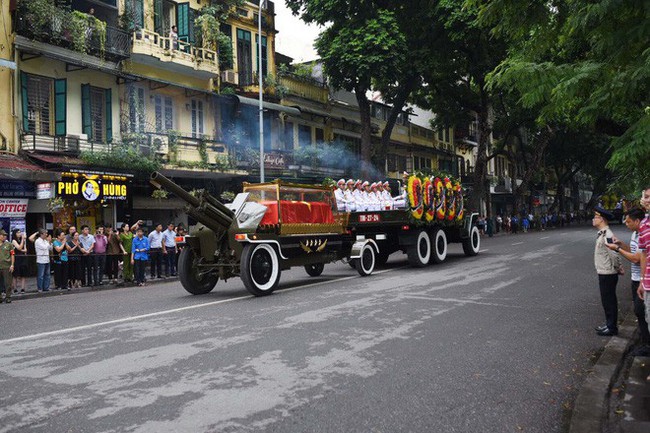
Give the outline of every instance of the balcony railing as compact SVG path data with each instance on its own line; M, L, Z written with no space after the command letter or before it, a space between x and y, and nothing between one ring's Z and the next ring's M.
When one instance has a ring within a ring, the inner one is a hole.
M109 143L96 143L80 137L72 136L50 136L34 134L26 134L21 137L21 148L25 151L34 151L55 152L71 156L78 156L82 152L87 151L91 152L110 151L113 145Z
M288 94L297 96L303 98L324 103L328 103L329 93L326 84L311 79L298 77L291 75L283 75L279 77L279 84L286 88Z
M176 59L190 63L197 64L205 62L216 70L218 67L217 53L209 49L196 46L178 39L174 40L149 30L143 29L135 31L133 35L134 49L139 46L150 48L148 54L160 57L167 56L171 56Z
M69 49L74 51L112 60L120 60L128 58L130 54L129 34L117 28L109 26L93 17L84 18L84 14L77 11L70 11L56 7L49 11L47 17L41 16L42 12L38 13L30 9L29 2L22 1L18 11L18 17L16 21L16 30L18 34L30 39Z

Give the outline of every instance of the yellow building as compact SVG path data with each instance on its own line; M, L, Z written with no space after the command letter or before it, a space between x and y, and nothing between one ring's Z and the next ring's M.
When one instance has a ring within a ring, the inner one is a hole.
M15 81L15 74L16 64L14 59L13 40L13 35L6 30L12 28L12 21L9 1L2 1L0 4L0 20L5 31L0 31L0 93L4 102L0 104L0 152L17 152L16 140L17 138L13 108L13 104L10 103Z

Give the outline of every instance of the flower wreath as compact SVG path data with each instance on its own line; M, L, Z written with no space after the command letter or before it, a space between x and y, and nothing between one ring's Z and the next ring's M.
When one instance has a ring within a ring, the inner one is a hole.
M438 177L436 177L433 182L433 185L436 193L435 208L435 215L438 220L444 220L446 213L446 191L444 187L443 181Z
M422 184L420 179L417 176L413 175L408 179L408 195L411 212L414 218L421 219L424 211L422 199Z

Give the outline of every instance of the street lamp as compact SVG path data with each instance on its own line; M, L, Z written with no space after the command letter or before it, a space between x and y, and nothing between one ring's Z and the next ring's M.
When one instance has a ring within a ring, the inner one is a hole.
M263 114L263 85L262 62L262 8L265 0L259 0L258 27L258 67L259 89L259 135L260 157L260 181L261 183L265 182L264 165L264 137Z

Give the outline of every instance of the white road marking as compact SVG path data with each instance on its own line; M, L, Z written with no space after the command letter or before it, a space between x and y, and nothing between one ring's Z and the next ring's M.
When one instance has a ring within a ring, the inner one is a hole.
M524 243L525 242L518 242L516 243L511 244L514 246L516 245L520 245Z
M489 251L489 249L482 249L478 252L485 252Z
M550 238L550 236L545 236L547 237L541 237L540 239L542 240Z
M167 310L133 316L85 325L34 334L2 340L0 340L0 343L9 343L58 335L89 329L110 325L150 318L204 307L222 304L241 300L254 298L254 295L247 295L223 300L215 301ZM349 280L362 277L358 275L352 276L306 284L286 289L281 289L273 294L278 295L299 289L303 289L319 285ZM405 266L395 268L382 270L373 272L373 275L375 275L405 268Z

